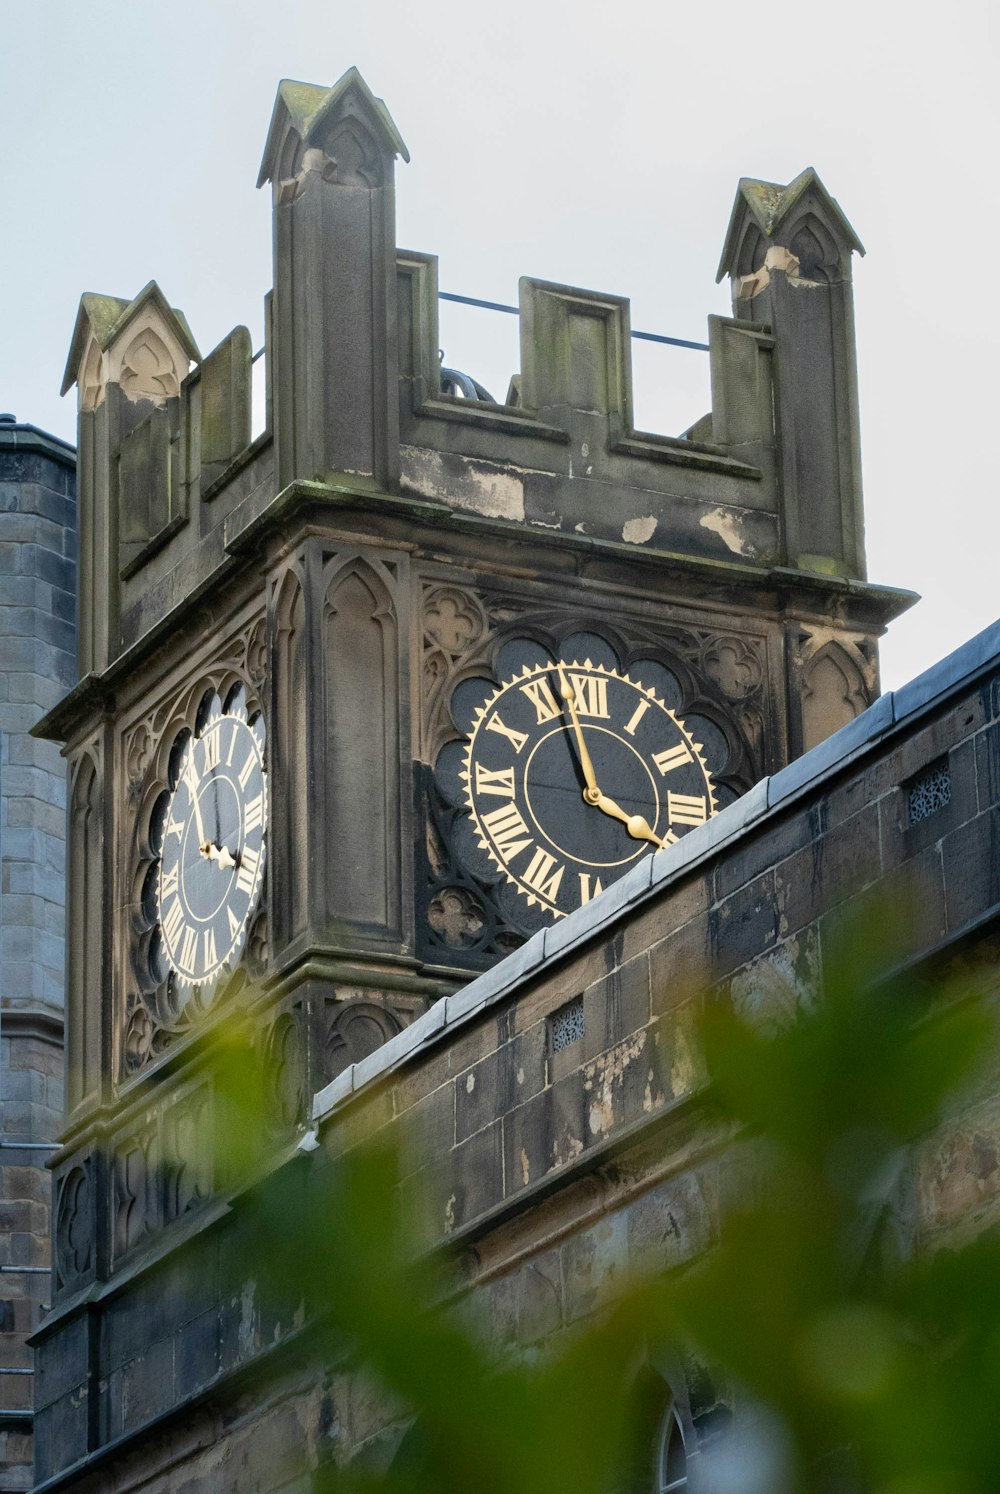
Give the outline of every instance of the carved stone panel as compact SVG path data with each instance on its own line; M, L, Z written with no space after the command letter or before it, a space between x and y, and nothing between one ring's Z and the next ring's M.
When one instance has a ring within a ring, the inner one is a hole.
M322 631L325 828L332 855L328 854L327 913L333 920L371 926L392 936L401 929L399 645L394 576L382 562L343 554L328 561L323 572Z
M53 1244L54 1285L57 1292L72 1291L93 1274L95 1264L93 1158L86 1157L74 1162L54 1179Z
M309 678L304 577L299 562L291 563L275 584L268 619L274 665L272 683L272 743L273 819L272 852L276 873L272 880L272 899L277 947L288 944L307 927L308 917L308 866L302 849L307 845L310 810L308 718Z
M853 720L871 704L877 693L877 667L873 642L862 635L846 635L832 629L803 627L799 630L794 661L800 705L801 750L807 751Z

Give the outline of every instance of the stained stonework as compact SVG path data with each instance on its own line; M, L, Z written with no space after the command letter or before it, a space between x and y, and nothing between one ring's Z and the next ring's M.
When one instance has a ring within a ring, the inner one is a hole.
M0 419L0 737L3 752L0 761L0 976L0 1187L4 1229L0 1249L0 1489L26 1489L32 1483L32 1353L25 1343L52 1297L48 1277L52 1217L50 1181L45 1168L63 1120L64 876L66 853L66 768L54 744L32 739L29 731L75 679L76 500L73 449L5 414ZM92 1249L92 1231L83 1228L74 1239L79 1250Z

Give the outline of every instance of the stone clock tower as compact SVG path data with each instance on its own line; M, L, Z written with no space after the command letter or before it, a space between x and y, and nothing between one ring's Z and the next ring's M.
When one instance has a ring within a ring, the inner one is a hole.
M276 1104L292 1120L314 1092L477 972L583 903L866 707L877 693L876 638L911 598L865 580L851 294L854 230L811 170L787 187L741 182L721 264L733 285L733 316L709 318L712 411L675 438L633 428L628 301L530 278L520 281L521 366L503 404L441 393L435 258L396 247L393 168L406 149L387 111L352 69L332 89L285 82L279 88L259 180L273 192L274 281L266 316L267 429L251 440L251 339L241 326L203 358L185 321L152 281L134 300L83 297L65 380L79 389L80 681L43 729L65 744L70 782L68 1115L55 1164L54 1308L38 1340L43 1371L37 1425L43 1479L145 1424L181 1397L162 1364L125 1396L129 1349L120 1293L212 1224L226 1199L198 1144L212 1111L212 1081L199 1039L235 1007L248 1011L275 1058Z

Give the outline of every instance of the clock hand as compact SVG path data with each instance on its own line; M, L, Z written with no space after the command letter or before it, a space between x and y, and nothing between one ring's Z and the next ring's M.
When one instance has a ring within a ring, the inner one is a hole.
M595 770L586 745L574 702L574 693L565 675L561 661L557 661L556 666L558 672L560 692L568 709L576 739L580 763L586 785L583 797L590 803L596 803L600 792L597 785Z
M657 836L643 816L636 814L630 815L614 801L598 791L595 797L589 799L585 792L585 799L606 814L623 822L632 838L648 841L663 849L669 843Z
M193 755L189 760L190 773L185 772L184 776L188 786L198 837L199 851L202 856L207 856L209 843L206 838L200 805L196 778L193 767Z
M220 847L213 843L209 842L203 846L203 853L211 860L217 862L220 868L224 870L234 867L238 864L226 845Z

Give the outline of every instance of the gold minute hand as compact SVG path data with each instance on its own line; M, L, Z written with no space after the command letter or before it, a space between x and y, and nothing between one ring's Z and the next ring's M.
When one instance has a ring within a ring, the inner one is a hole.
M589 803L596 803L600 793L597 784L595 771L584 738L574 704L574 692L566 676L561 662L557 662L556 667L558 672L560 692L568 710L576 739L580 762L586 785L584 797Z
M615 802L603 794L598 792L595 798L587 799L606 814L623 822L626 826L628 833L632 838L648 841L663 849L667 842L658 837L643 816L636 814L630 815Z

